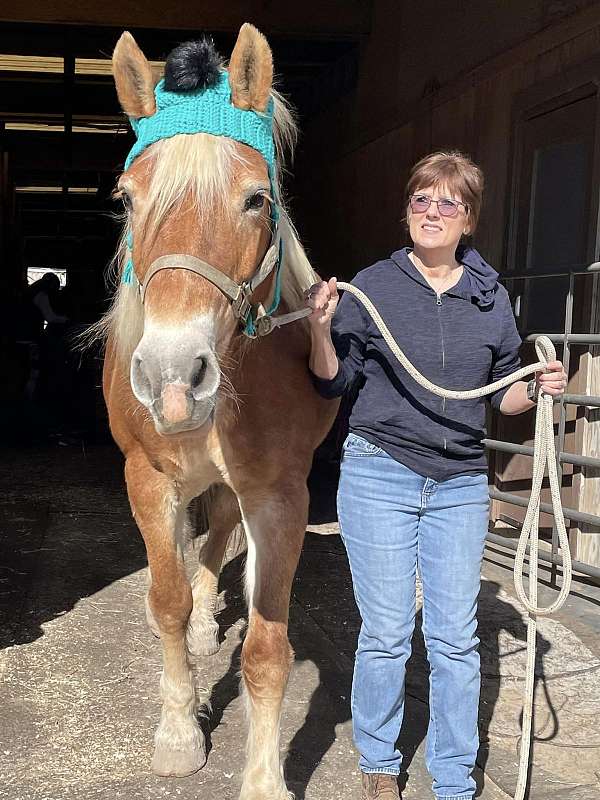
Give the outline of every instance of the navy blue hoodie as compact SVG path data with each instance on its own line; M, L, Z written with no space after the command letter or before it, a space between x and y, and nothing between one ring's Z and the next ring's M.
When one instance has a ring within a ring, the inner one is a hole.
M520 366L519 351L521 343L507 292L498 281L498 275L473 248L460 248L456 257L465 267L457 284L438 296L411 261L406 248L358 273L352 283L366 293L379 311L395 339L414 366L435 384L449 389L462 390L480 387L514 372ZM349 422L351 430L381 448L395 459L419 474L440 481L460 475L486 472L487 466L482 440L485 436L485 400L448 400L437 397L418 385L396 360L362 304L348 292L340 300L332 325L332 338L339 360L338 374L331 381L312 376L317 391L325 398L339 397L352 387L358 391ZM488 397L498 410L506 388Z

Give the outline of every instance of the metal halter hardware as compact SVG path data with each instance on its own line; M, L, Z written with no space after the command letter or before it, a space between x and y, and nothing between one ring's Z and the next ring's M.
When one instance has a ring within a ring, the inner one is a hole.
M227 276L224 272L199 258L188 254L169 254L159 257L152 263L139 287L142 303L144 302L148 285L153 277L160 271L170 269L183 269L199 275L207 279L215 286L230 300L233 313L243 326L243 333L250 338L254 338L266 335L276 328L311 314L311 309L306 308L276 317L269 315L261 303L253 304L250 297L258 287L272 272L279 262L280 252L280 236L278 230L258 269L250 280L238 284Z

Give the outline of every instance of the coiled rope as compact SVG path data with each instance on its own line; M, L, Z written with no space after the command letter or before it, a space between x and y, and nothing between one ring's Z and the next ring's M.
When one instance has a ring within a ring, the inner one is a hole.
M519 770L514 800L523 800L527 786L535 679L536 633L537 617L552 614L562 607L569 594L572 576L571 556L561 503L553 425L553 398L542 391L539 397L536 412L532 489L515 557L514 583L517 594L528 615L527 634L527 655ZM544 370L549 362L556 359L556 350L548 337L541 336L536 339L535 346L539 361L484 387L463 391L449 390L437 386L422 375L410 362L394 339L381 316L370 300L360 289L346 282L337 282L338 288L351 293L364 305L395 357L417 383L438 396L449 399L465 400L486 396L535 372ZM553 511L561 549L563 585L555 601L547 607L538 607L537 593L540 497L545 467L548 471ZM525 556L529 542L529 596L525 590L523 582Z

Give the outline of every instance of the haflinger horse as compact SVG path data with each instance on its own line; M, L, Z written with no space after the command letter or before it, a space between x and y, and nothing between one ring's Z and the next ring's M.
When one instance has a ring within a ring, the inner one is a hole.
M241 519L247 538L246 585L249 619L242 651L242 674L249 719L247 753L241 791L242 800L278 800L289 797L278 753L281 705L293 657L287 631L290 593L307 523L307 479L314 450L327 434L336 412L336 404L317 397L308 370L310 339L303 291L317 280L280 199L279 162L282 147L294 139L295 129L290 111L272 86L272 54L266 40L251 24L241 27L227 70L209 40L181 44L167 59L164 78L157 83L151 67L131 35L123 32L112 57L118 98L138 137L117 185L128 215L115 261L119 280L111 308L93 334L106 337L104 389L112 433L125 457L125 478L132 511L145 543L149 563L148 622L163 644L162 713L156 734L152 769L161 776L184 776L200 769L206 761L205 741L198 725L190 658L218 651L218 626L214 618L219 573L229 535ZM187 507L194 497L210 494L209 535L201 551L199 567L190 584L185 573L183 555Z

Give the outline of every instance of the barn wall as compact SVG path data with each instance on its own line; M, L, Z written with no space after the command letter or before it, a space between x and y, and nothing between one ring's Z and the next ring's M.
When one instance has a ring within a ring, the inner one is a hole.
M543 0L441 4L431 0L418 4L375 0L371 36L362 51L357 89L305 126L295 168L296 213L304 237L319 271L347 277L404 242L402 195L408 171L417 158L435 149L455 147L470 153L485 171L487 186L484 211L475 245L499 268L503 267L506 223L512 109L515 98L529 87L600 53L600 4L576 2L551 3Z

